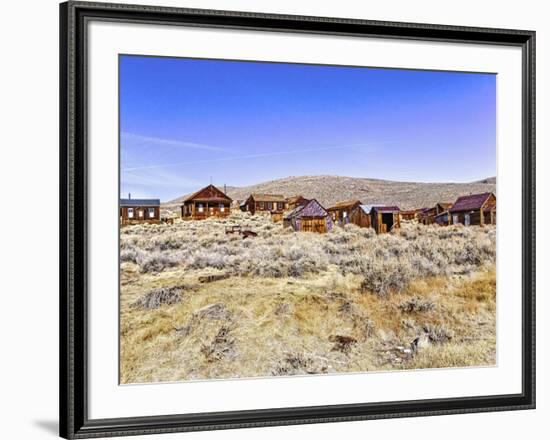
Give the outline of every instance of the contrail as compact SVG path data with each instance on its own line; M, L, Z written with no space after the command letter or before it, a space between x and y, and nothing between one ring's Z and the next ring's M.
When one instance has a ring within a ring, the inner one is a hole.
M163 145L196 149L202 150L217 151L224 151L225 149L220 147L204 144L173 139L159 138L157 137L145 136L128 132L121 132L121 138L128 138L143 143L153 143L157 145Z
M373 143L326 147L303 149L265 153L253 154L221 158L184 162L179 162L167 164L152 165L139 167L134 167L122 169L122 171L132 171L179 166L191 165L208 163L257 158L265 157L269 157L302 153L315 152L360 147L360 148L371 147L391 143L393 142L373 142Z

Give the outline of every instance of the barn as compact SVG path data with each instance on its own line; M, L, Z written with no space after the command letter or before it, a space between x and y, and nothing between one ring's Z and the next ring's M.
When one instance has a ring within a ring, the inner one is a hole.
M248 212L254 215L257 212L281 212L285 210L287 206L287 201L283 195L267 194L251 194L241 206L241 210Z
M372 226L378 234L388 232L395 228L399 228L401 222L400 215L400 211L399 207L395 206L373 206L371 212L372 222Z
M296 231L324 233L333 229L333 223L331 217L325 208L323 208L317 200L313 199L304 204L295 208L284 217L283 222L283 227L291 227Z
M334 223L341 225L350 223L350 217L353 210L358 207L362 204L360 200L349 200L345 201L338 202L327 210L329 213Z
M295 195L297 196L293 196L286 199L287 203L287 205L286 209L292 210L299 206L305 205L310 200L305 198L301 195Z
M476 194L459 197L449 210L450 218L452 224L479 225L496 224L496 197L493 193L490 192L486 193Z
M232 199L214 185L211 184L192 194L186 198L181 206L181 214L183 219L194 220L204 219L210 217L226 217L230 215Z
M121 225L125 225L143 223L160 223L160 199L132 199L130 193L127 199L120 199L120 221Z

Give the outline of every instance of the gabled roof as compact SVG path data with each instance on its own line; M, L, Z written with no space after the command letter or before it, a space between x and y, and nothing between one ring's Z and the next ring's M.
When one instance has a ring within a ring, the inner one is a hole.
M471 210L480 209L487 200L487 199L493 194L489 192L487 193L476 194L464 196L459 197L453 205L449 210L451 212L464 211Z
M249 198L253 198L256 202L285 202L286 200L284 196L283 195L275 194L267 194L253 193L255 194L251 194Z
M400 212L400 211L399 207L395 206L374 206L372 209L377 213L396 213Z
M362 204L358 206L366 214L370 215L372 211L373 208L381 205L367 204Z
M288 203L295 203L298 201L303 200L307 200L306 198L301 195L297 195L289 197L286 199Z
M315 199L311 199L305 204L297 207L288 213L285 217L286 221L292 218L311 217L324 217L329 215L326 209Z
M184 199L184 203L185 202L193 200L198 201L214 201L212 202L221 201L225 201L232 202L232 199L216 187L211 184L190 195Z
M444 210L448 210L449 208L453 206L453 203L445 202L440 202L436 204L436 206L438 205L444 209Z
M359 200L344 200L346 201L341 201L336 203L336 204L329 208L328 207L329 212L331 210L337 210L342 209L351 208L357 205L361 205L361 201Z
M153 206L155 207L160 206L160 200L158 199L120 199L120 206L123 207L149 207Z

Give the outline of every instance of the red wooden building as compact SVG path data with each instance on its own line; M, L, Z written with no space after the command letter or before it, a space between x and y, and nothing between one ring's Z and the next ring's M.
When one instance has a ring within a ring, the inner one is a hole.
M198 220L210 217L226 217L230 215L232 199L219 189L212 184L192 194L185 199L181 208L181 214L183 219L189 219Z
M127 199L120 199L120 219L121 225L126 225L142 223L160 223L160 199L132 199L130 193Z

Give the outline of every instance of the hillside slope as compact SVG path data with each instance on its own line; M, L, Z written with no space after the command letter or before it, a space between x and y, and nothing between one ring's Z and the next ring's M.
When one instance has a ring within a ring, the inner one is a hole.
M264 182L254 185L243 187L227 187L227 194L235 200L243 201L252 193L264 193L281 194L287 197L300 194L307 198L316 198L323 206L328 207L341 200L358 199L367 204L380 204L397 205L402 209L411 209L432 206L438 202L454 202L458 196L476 193L496 191L496 178L493 177L470 183L436 183L402 182L374 179L337 176L325 176L310 176L290 177ZM163 205L166 209L180 204L187 195L184 195Z

